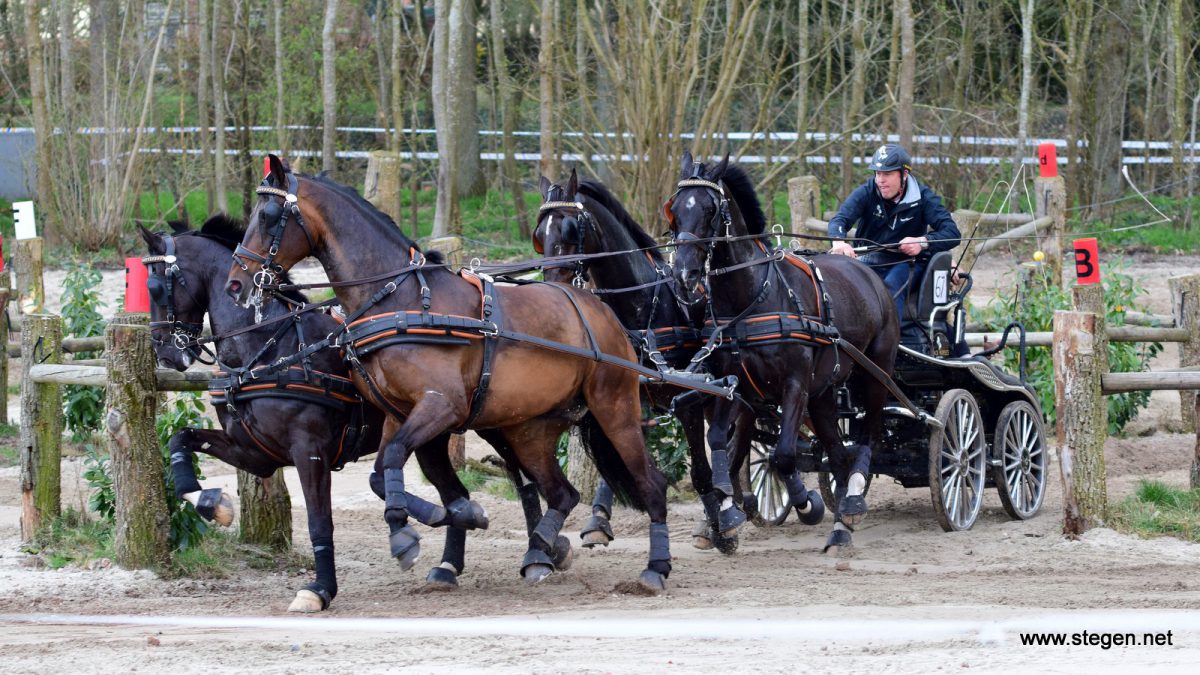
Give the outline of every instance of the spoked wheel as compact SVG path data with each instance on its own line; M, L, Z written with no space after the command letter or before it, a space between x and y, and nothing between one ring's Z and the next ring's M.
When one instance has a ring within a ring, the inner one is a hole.
M791 510L791 499L784 483L769 463L770 455L778 440L778 430L776 426L768 422L760 420L755 422L751 435L750 449L747 461L749 477L749 487L757 502L758 508L758 517L753 519L757 526L779 526L786 520Z
M932 501L938 522L945 531L962 531L972 527L982 507L986 460L986 442L981 414L973 395L965 389L953 389L944 394L938 404L935 416L944 425L944 429L932 431L930 439L929 476Z
M1046 468L1045 435L1043 418L1033 405L1026 401L1015 401L1005 406L998 417L993 442L994 453L1002 464L989 467L1003 507L1012 518L1021 520L1031 518L1039 511L1044 495Z

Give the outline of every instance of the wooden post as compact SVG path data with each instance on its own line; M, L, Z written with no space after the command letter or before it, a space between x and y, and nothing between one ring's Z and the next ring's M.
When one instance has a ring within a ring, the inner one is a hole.
M1063 533L1071 538L1103 523L1107 504L1106 479L1104 460L1104 443L1107 433L1107 403L1101 392L1100 353L1107 353L1107 344L1097 338L1097 324L1104 320L1092 312L1060 311L1055 312L1053 353L1057 420L1057 439L1064 499Z
M60 385L33 383L28 372L33 365L41 363L61 364L62 318L54 315L31 314L24 316L21 335L23 354L21 388L21 471L22 509L20 521L22 540L30 540L43 523L58 516L61 509L61 438L63 430L62 398Z
M1050 216L1053 223L1048 229L1040 233L1039 248L1046 254L1045 263L1049 269L1049 276L1055 286L1061 287L1062 283L1063 258L1064 252L1061 239L1062 234L1065 230L1066 216L1066 205L1065 182L1061 176L1035 178L1036 217Z
M19 311L23 314L35 314L43 312L44 302L43 264L43 240L40 236L32 238L16 240L14 246L13 261L16 278L16 287Z
M809 219L818 219L820 204L820 185L817 177L809 175L790 178L787 182L792 234L804 234L813 230L808 224Z
M126 568L162 568L169 560L168 526L169 522L164 487L163 460L155 432L155 419L158 404L155 377L155 358L148 326L110 323L106 329L107 383L104 425L111 462L116 518L114 549L118 564Z
M370 151L368 157L363 197L389 216L399 224L401 216L400 211L401 161L398 153L385 151Z
M293 533L290 494L285 483L283 471L279 469L269 478L260 478L242 470L237 471L238 480L238 490L241 507L239 541L263 546L281 551L288 550L291 546Z
M1101 376L1109 372L1109 355L1107 347L1109 341L1106 321L1107 309L1104 297L1102 284L1097 283L1093 284L1075 285L1072 290L1074 311L1096 313L1098 320L1095 325L1095 333L1098 344L1104 344L1105 348L1096 352L1097 365L1096 367Z
M1180 367L1200 366L1200 274L1184 275L1168 279L1172 300L1172 312L1176 327L1182 328L1188 331L1188 340L1180 344ZM1181 416L1185 432L1195 432L1200 430L1197 420L1196 408L1197 396L1195 391L1180 390Z
M964 270L971 270L978 255L976 251L976 242L968 240L972 237L985 236L983 229L980 225L982 214L976 211L961 209L953 211L951 215L958 228L962 239L952 252L953 259L958 262L958 267Z
M1194 456L1193 463L1190 474L1190 486L1193 490L1200 489L1200 425L1198 425L1196 436L1196 442L1194 448ZM1200 420L1200 397L1195 397L1194 417Z
M0 269L0 344L7 348L9 335L7 310L11 294L8 271ZM7 407L7 389L9 382L8 357L7 353L0 356L0 384L4 389L5 394L3 398L4 405L0 407L0 423L8 426Z

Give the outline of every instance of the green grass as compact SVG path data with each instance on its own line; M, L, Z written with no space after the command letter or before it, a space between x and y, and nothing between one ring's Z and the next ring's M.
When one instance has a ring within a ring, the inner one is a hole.
M1200 489L1185 489L1175 488L1157 481L1141 480L1138 484L1135 493L1110 507L1110 521L1115 529L1143 537L1172 536L1191 542L1200 542Z
M70 565L85 567L89 561L114 557L112 526L106 522L93 520L86 514L69 507L61 515L42 526L29 543L21 550L39 555L49 569L56 569Z
M19 443L19 426L10 424L0 424L0 467L7 467L19 465L20 459L20 455L17 447Z

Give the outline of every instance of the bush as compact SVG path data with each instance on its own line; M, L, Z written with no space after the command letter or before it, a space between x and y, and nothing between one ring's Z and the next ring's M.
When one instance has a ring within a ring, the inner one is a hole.
M1054 311L1072 308L1071 291L1050 285L1041 277L1025 287L1016 284L1008 293L1001 291L990 305L983 310L981 317L991 332L1001 330L1010 321L1020 321L1028 332L1052 331ZM1106 323L1111 326L1123 325L1126 311L1146 311L1135 301L1144 291L1131 276L1120 271L1123 265L1102 266L1102 280L1107 311ZM1055 397L1052 351L1049 347L1028 347L1027 381L1037 391L1050 428L1055 424ZM1109 343L1109 372L1133 372L1146 370L1150 362L1162 349L1161 343ZM1140 391L1107 396L1109 434L1119 434L1124 428L1149 401L1151 392ZM1003 365L1012 372L1017 372L1018 353L1016 349L1006 349L1001 356Z
M99 310L105 305L98 295L102 275L88 263L69 263L63 285L61 300L65 335L73 337L91 337L103 335L105 324ZM98 429L103 415L105 393L103 388L78 385L66 385L63 396L65 423L75 442L81 442ZM94 351L75 354L76 359L94 358Z

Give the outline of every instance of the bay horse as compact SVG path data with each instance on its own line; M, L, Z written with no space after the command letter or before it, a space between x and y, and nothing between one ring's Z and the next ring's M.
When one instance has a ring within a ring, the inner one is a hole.
M546 265L544 279L581 286L589 280L602 300L611 307L631 338L644 365L683 370L700 346L695 318L685 313L675 297L669 266L654 241L601 181L580 180L574 169L565 183L556 185L543 176L539 182L543 201L533 235L534 249L549 256L613 254L584 259L572 265ZM704 416L702 406L691 405L675 410L688 444L691 480L703 504L706 520L693 531L693 543L699 548L716 548L725 553L733 553L738 546L737 529L746 519L730 476L729 454L722 449L714 453L711 465L704 444ZM585 546L611 542L611 491L601 482L592 506L593 515L581 532ZM653 380L644 387L644 400L658 414L668 413L673 397L687 390Z
M650 515L648 564L638 582L653 593L663 590L671 568L666 513L666 480L647 455L641 433L637 373L618 364L635 358L623 329L609 309L591 295L561 284L495 285L486 277L456 274L430 260L391 220L354 191L327 178L295 174L275 155L268 156L269 169L226 284L226 292L244 307L256 304L272 292L274 279L310 254L322 263L349 317L337 340L353 367L353 379L363 396L388 412L380 448L384 473L385 513L392 556L403 559L419 548L419 538L408 521L411 510L404 489L403 466L412 451L457 429L472 428L495 445L509 466L530 477L550 507L533 525L521 571L527 582L541 581L554 570L552 555L565 518L580 498L567 481L555 457L556 440L572 423L581 423L599 470L619 496ZM426 472L458 526L486 527L487 521L453 471Z
M824 506L817 490L806 490L796 464L797 434L805 416L828 456L836 483L835 524L824 549L850 545L852 528L866 515L867 505L863 493L870 470L870 452L882 441L882 410L889 392L883 380L892 373L900 336L894 303L877 275L862 263L844 256L816 255L809 261L769 248L762 239L766 220L751 182L744 171L726 157L713 167L696 162L685 152L676 192L664 207L676 247L674 276L679 296L689 309L704 304L709 315L703 334L715 348L708 364L714 375L743 374L741 393L760 415L780 413L779 441L770 458L772 468L781 476L803 523L817 524ZM847 382L852 398L862 401L866 423L857 425L857 445L844 445L838 427L838 388ZM707 437L711 448L723 448L728 444L736 403L718 399Z
M201 517L229 526L234 516L231 499L218 488L201 489L193 465L194 452L205 453L259 477L268 477L282 466L295 466L304 494L316 579L298 592L288 611L311 612L325 610L338 592L334 555L330 473L377 450L383 427L383 413L372 405L364 405L349 377L349 367L335 350L319 350L290 368L273 370L270 365L296 354L304 344L316 342L341 326L329 314L312 311L288 317L308 300L298 294L278 298L263 307L261 324L252 310L240 308L223 297L230 256L245 234L244 226L223 214L209 218L198 232L173 222L171 235L139 228L150 254L144 261L150 271L151 323L154 347L159 365L182 371L203 356L200 336L205 314L217 338L214 359L223 372L210 389L220 429L184 428L173 435L168 444L176 495L193 503ZM462 570L465 530L449 527L443 562ZM445 519L445 510L411 495L409 500L426 523ZM382 470L371 474L371 488L382 498ZM429 580L432 585L446 584L444 570L435 567Z

